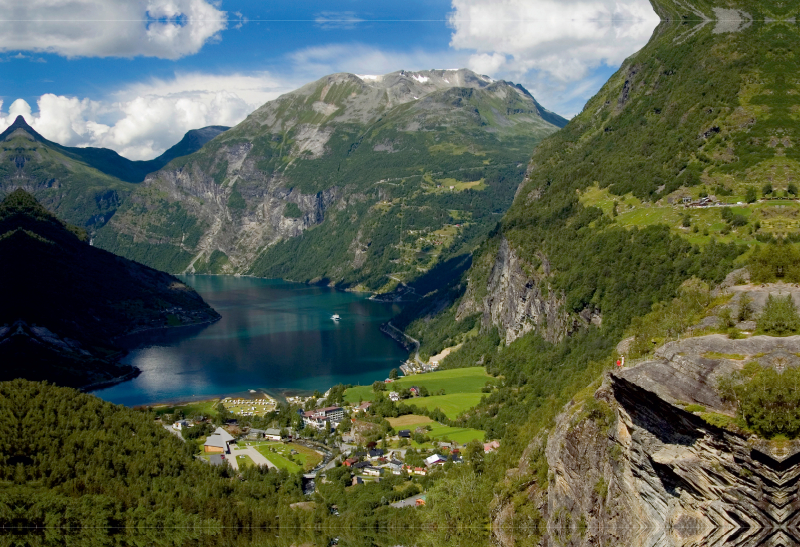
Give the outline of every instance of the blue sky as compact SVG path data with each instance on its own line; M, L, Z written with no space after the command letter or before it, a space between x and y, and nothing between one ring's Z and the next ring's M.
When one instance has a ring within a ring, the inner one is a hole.
M646 43L658 21L647 0L406 0L402 2L347 0L247 0L28 0L23 8L17 0L0 0L0 13L10 14L0 24L0 126L21 114L46 137L71 146L108 146L133 159L150 159L175 142L189 129L212 124L233 125L266 101L330 73L382 74L402 69L464 68L523 84L546 107L568 117L575 115L624 60Z

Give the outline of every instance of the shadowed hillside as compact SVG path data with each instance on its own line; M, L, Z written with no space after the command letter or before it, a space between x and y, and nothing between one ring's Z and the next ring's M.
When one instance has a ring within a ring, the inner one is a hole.
M5 287L0 320L0 379L25 378L35 380L45 380L76 387L136 374L131 366L115 364L121 352L114 342L114 337L144 329L195 324L216 320L219 316L194 291L174 277L88 245L85 230L64 224L38 204L34 198L22 190L16 190L0 204L0 286Z

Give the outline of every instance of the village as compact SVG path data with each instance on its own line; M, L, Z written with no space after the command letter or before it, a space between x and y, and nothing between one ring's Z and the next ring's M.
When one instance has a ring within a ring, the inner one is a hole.
M230 413L223 423L213 421L207 415L161 423L174 434L186 440L193 439L199 451L198 459L211 465L226 466L240 472L251 466L260 466L302 474L308 494L313 492L317 482L325 483L327 473L337 468L337 478L346 473L351 486L380 481L389 476L405 477L409 480L418 480L443 467L456 465L494 451L500 446L498 441L484 442L482 431L451 427L421 414L407 414L394 418L381 419L370 412L374 402L364 400L368 388L376 400L393 403L421 401L437 399L434 403L443 406L444 388L428 398L428 388L418 384L414 377L393 377L366 387L355 386L347 390L344 405L324 405L332 394L333 388L319 398L294 396L287 399L294 416L291 427L252 427L250 418L269 420L269 414L277 408L278 402L268 397L226 397L216 403ZM485 370L436 372L426 376L433 380L432 388L442 382L452 389L471 380L473 392L480 381L485 383ZM471 392L456 396L469 405L474 396ZM415 505L424 497L405 500L398 506Z
M430 448L417 450L408 448L413 439L428 432L423 428L403 429L381 440L382 449L376 441L364 442L364 432L357 429L341 436L341 441L331 448L309 442L308 430L335 432L345 420L357 425L359 415L369 411L370 403L363 403L357 406L321 408L301 413L304 427L300 431L272 428L265 429L247 428L235 436L229 432L233 427L218 426L203 442L203 452L198 458L212 465L228 465L237 471L251 465L262 465L272 468L300 472L299 467L286 466L287 462L305 463L314 467L302 469L304 479L325 481L325 472L341 465L350 470L352 485L381 480L386 475L424 476L447 464L462 464L464 452L470 445L487 454L499 448L499 441L463 443L452 441L429 441ZM194 426L182 419L170 426L177 432Z

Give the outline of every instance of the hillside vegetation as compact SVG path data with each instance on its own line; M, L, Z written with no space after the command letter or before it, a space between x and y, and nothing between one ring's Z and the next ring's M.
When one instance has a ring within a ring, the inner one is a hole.
M238 273L303 281L326 280L342 286L385 291L416 278L452 257L469 254L510 205L531 151L539 141L567 122L541 106L523 87L461 70L437 70L414 72L401 71L373 78L336 73L263 105L239 125L215 139L194 154L178 159L148 179L96 238L97 245L171 272Z
M664 308L691 276L699 283L717 284L752 254L768 253L765 243L782 252L764 268L767 277L790 275L777 262L790 264L798 240L796 184L800 175L795 98L798 91L796 58L791 48L798 38L797 25L773 21L765 23L742 14L723 20L687 16L682 24L661 23L646 48L626 60L618 72L565 128L541 143L534 152L527 177L507 215L477 253L452 306L442 311L436 299L415 306L422 319L406 316L395 322L421 341L426 356L459 344L464 344L443 361L444 368L484 365L489 373L503 376L505 383L458 424L485 430L488 437L504 438L501 456L505 466L516 467L527 446L526 466L545 489L546 462L528 443L550 425L568 400L581 400L596 389L601 373L612 366L618 345L635 319ZM700 206L700 198L713 195L720 205ZM787 3L752 3L780 10Z
M21 115L0 134L0 198L18 188L22 188L31 193L49 210L69 222L87 229L91 235L114 215L117 208L135 187L135 183L142 182L148 173L158 170L174 158L194 152L211 139L228 128L215 126L189 131L180 142L155 159L147 161L131 161L108 149L88 147L67 147L45 139L29 126Z

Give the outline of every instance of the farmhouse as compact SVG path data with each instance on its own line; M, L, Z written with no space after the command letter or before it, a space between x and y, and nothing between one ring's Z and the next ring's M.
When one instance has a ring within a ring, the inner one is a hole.
M265 438L272 441L282 441L281 431L278 429L272 428L268 428L264 434Z
M355 410L358 412L362 412L366 413L369 409L371 406L371 402L362 402Z
M204 444L204 453L230 453L230 444L235 442L235 438L219 426L215 431L213 435L209 436Z
M498 448L499 448L500 444L498 440L494 440L488 443L484 443L484 449L485 453L488 453L493 451Z

